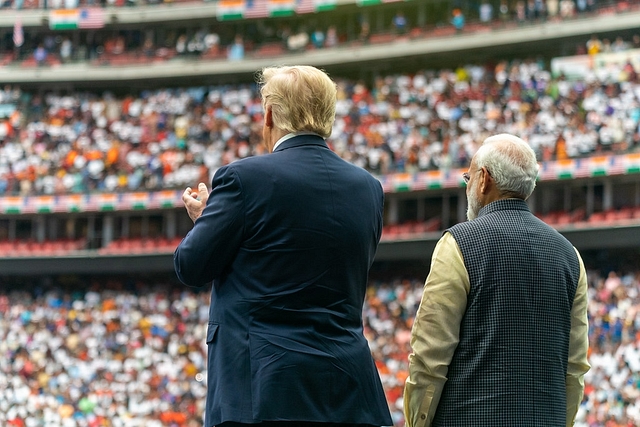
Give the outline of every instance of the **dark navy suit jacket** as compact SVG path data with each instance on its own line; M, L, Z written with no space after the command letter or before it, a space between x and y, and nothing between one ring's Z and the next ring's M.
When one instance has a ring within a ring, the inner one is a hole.
M250 423L270 420L357 423L388 426L392 423L378 374L363 333L362 310L369 268L372 263L382 229L383 193L380 183L367 172L339 158L318 135L299 135L283 142L273 153L241 160L219 169L214 176L207 206L174 254L175 269L180 280L187 285L198 286L213 281L207 337L208 351L208 391L205 422L207 427L227 421Z

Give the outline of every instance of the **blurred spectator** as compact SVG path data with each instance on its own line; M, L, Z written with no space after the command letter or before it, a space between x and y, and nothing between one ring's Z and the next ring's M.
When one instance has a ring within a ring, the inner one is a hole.
M290 51L297 52L305 50L309 43L309 36L303 26L299 31L291 34L287 39L287 47Z
M369 43L371 34L370 24L369 24L368 20L363 20L360 24L360 29L359 38L358 36L359 41L365 44Z
M548 18L552 21L555 21L558 15L559 11L559 0L547 0L546 3L547 14Z
M491 3L490 4L488 0L483 0L483 1L480 6L479 11L479 17L481 22L487 24L485 23L490 23L493 19L493 7Z
M65 37L62 41L60 47L60 58L63 63L66 63L70 61L72 53L73 53L73 45L71 41L68 37Z
M236 35L234 39L234 43L228 48L227 58L232 61L241 60L244 58L244 43L242 35Z
M143 44L142 48L142 52L144 56L148 58L152 58L155 56L155 52L156 50L152 39L150 38L146 38Z
M614 52L621 52L627 50L628 50L629 46L627 42L625 42L621 36L617 36L614 41L614 42L611 46L611 51Z
M187 52L192 55L197 56L201 55L206 49L205 38L207 34L204 29L200 29L195 32L191 39L187 44Z
M175 45L176 53L180 56L185 55L187 52L187 36L184 34L180 34L182 35L179 35L176 41L176 47Z
M217 33L213 32L208 32L204 37L204 43L205 51L216 51L219 49L220 41L220 37Z
M465 18L463 13L461 9L456 8L452 11L453 16L451 20L451 24L453 25L456 30L457 33L461 33L463 31L465 24Z
M323 48L325 43L325 35L323 31L319 28L317 28L311 33L311 37L310 37L312 45L316 48Z
M601 52L603 47L602 43L596 34L592 34L590 38L587 42L586 45L587 49L587 53L590 55L595 55Z
M523 24L526 22L527 18L527 9L526 4L524 0L518 0L516 3L516 7L515 12L516 22L519 24Z
M560 17L563 19L569 19L574 17L575 13L575 4L573 0L560 0Z
M509 5L508 0L501 0L500 3L499 9L499 13L500 19L503 23L504 24L511 19L511 13Z
M48 53L43 44L39 44L35 51L33 55L37 65L42 67L45 63L47 59Z
M337 29L335 25L330 25L327 31L326 38L326 47L333 47L337 46L339 42L338 37Z
M408 25L406 17L402 11L398 11L394 16L392 22L393 27L396 34L402 35L407 33L408 29ZM367 22L367 26L369 24L366 20L363 23Z

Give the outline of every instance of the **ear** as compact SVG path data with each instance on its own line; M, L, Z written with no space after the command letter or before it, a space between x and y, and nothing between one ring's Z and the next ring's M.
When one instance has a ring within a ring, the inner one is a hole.
M484 194L488 193L491 189L492 182L492 178L491 176L485 167L483 167L482 169L481 167L480 184L480 190L482 194Z
M265 125L270 128L273 128L272 108L271 106L267 106L266 108L265 115Z

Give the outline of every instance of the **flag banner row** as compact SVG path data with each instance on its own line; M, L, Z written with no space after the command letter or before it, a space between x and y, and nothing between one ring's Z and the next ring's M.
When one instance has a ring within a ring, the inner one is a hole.
M155 209L170 209L183 206L181 190L166 190L154 192L104 193L59 195L19 196L10 196L0 197L0 214L68 213L79 212L129 211ZM640 173L640 152L625 155L603 156L547 162L540 164L539 179L545 181L585 178ZM462 174L467 168L426 171L414 173L398 173L378 177L386 193L451 188L465 188Z
M166 190L157 192L108 193L57 195L59 196L45 195L20 197L18 196L0 197L0 214L34 214L57 213L92 212L125 211L156 209L168 209L184 206L181 199L182 191L176 190Z
M601 156L587 158L553 161L541 163L538 180L549 181L568 179L589 178L601 176L610 176L627 174L640 173L640 153L633 153L625 155ZM385 193L440 189L447 188L464 188L465 184L461 174L468 170L465 168L427 171L413 173L403 173L391 174L379 177Z
M335 9L338 0L219 0L216 7L216 16L218 20L223 21L243 19L278 17L282 17L291 16L295 14L302 14L329 11Z
M49 21L49 28L53 30L89 29L94 29L103 28L105 25L105 11L101 8L94 7L92 8L68 9L61 9L51 10L48 17Z
M359 6L370 6L383 4L390 3L403 2L414 1L412 0L356 0L356 4Z

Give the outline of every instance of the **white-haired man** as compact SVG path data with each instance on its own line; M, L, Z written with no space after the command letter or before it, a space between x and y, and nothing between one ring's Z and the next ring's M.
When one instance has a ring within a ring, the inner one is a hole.
M467 183L468 221L445 230L434 251L422 298L412 330L409 376L406 381L404 400L407 427L454 426L494 427L499 426L529 427L573 425L584 387L583 376L588 370L587 279L580 255L567 239L531 214L525 201L534 190L538 169L535 152L521 139L507 133L487 138L472 159L469 169L463 176Z

